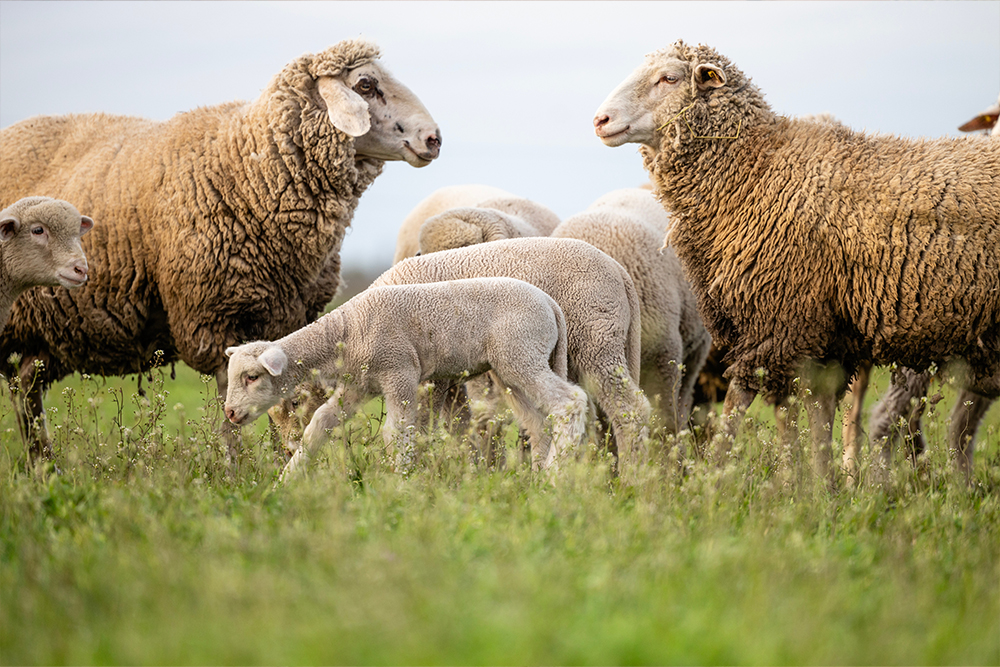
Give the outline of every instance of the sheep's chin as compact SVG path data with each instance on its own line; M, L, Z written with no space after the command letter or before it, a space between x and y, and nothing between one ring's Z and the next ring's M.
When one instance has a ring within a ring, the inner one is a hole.
M61 273L57 277L59 284L67 289L71 289L79 287L86 283L87 279L87 275L80 278Z

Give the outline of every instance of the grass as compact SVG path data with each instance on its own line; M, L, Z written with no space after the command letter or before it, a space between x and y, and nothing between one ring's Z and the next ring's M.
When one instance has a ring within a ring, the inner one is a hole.
M230 466L213 428L220 417L213 383L180 366L175 380L158 370L139 397L135 379L71 378L48 392L59 474L45 467L27 471L7 392L0 399L0 660L4 664L547 664L999 664L1000 658L1000 416L995 406L979 434L974 483L970 489L953 472L943 445L952 389L926 422L930 452L916 468L899 459L885 482L833 493L781 465L768 409L752 409L734 457L724 465L692 456L684 473L671 462L643 469L631 485L611 477L606 457L593 449L566 466L554 487L517 464L495 471L476 465L459 439L438 433L429 437L419 465L405 476L393 472L376 429L381 412L377 401L338 432L300 484L273 490L276 465L264 423L246 433L238 465ZM875 401L886 377L878 375L869 399Z

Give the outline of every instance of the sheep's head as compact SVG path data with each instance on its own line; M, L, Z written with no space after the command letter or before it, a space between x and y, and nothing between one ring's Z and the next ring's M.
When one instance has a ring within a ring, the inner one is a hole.
M280 347L274 343L256 342L228 348L224 351L229 358L227 394L224 411L227 419L234 424L242 425L253 421L279 401L283 393L291 388L284 386L282 375L288 365L288 357Z
M95 225L91 218L81 215L69 202L45 197L30 197L20 200L0 213L0 247L4 248L3 253L7 274L18 289L25 289L33 285L79 287L87 281L88 264L80 239Z
M690 47L679 41L669 48L647 55L643 63L610 94L597 110L594 120L595 132L605 145L614 147L629 143L637 143L656 149L661 148L661 138L666 131L676 141L683 131L686 135L704 139L723 137L698 135L715 135L722 131L728 132L727 124L732 115L722 107L737 93L747 88L748 82L744 75L725 58L707 46ZM763 102L755 88L748 91L754 103Z
M417 96L395 78L377 61L378 51L374 46L362 41L350 41L341 43L314 57L309 69L331 122L336 128L354 138L357 157L384 160L404 160L412 166L424 167L440 155L441 131ZM359 52L353 61L344 62L344 50Z

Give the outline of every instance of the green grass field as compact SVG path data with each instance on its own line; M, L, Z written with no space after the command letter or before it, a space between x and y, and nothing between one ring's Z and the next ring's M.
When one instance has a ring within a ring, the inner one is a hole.
M684 473L665 442L661 459L627 485L610 476L607 457L592 447L564 469L554 487L518 464L512 447L503 470L477 466L458 436L431 435L416 469L405 476L392 472L377 429L380 403L346 424L298 484L273 490L277 470L264 419L245 431L242 456L232 468L213 429L222 415L212 398L215 384L178 365L176 380L157 370L139 397L136 379L70 378L48 392L50 428L55 437L59 475L43 468L27 471L7 386L0 395L0 658L3 664L96 664L1000 664L1000 412L995 405L982 428L971 489L954 473L943 445L952 389L925 422L931 450L916 468L899 457L889 478L877 485L868 473L861 488L830 493L804 469L787 469L777 449L768 409L756 405L728 464L703 460L693 445ZM879 373L868 400L876 400L887 378Z

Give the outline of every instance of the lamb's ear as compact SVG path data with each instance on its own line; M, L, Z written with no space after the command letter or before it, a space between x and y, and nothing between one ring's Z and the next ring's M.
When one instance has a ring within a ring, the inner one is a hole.
M710 63L703 63L696 66L693 73L694 81L697 86L700 90L711 88L718 88L724 86L727 80L722 68Z
M316 83L320 94L326 104L329 118L334 127L353 137L359 137L370 131L371 123L368 104L363 98L345 85L340 79L333 77L320 77Z
M230 358L239 348L239 346L233 346L226 348L224 351L225 357Z
M87 216L81 216L81 221L80 236L84 235L92 229L94 225L93 219Z
M287 356L280 347L276 345L268 346L259 356L258 360L267 371L273 376L280 376L287 365L288 361Z
M13 216L8 216L0 220L0 242L5 242L11 239L17 232L20 227L20 223L19 219Z

